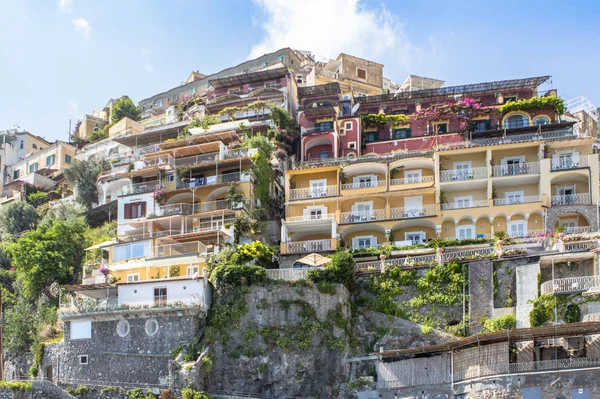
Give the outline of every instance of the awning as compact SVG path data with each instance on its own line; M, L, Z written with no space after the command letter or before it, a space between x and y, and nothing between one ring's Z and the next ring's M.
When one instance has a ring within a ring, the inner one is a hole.
M110 240L92 246L85 249L86 251L89 250L99 249L101 248L110 246L115 244L119 242L116 240Z

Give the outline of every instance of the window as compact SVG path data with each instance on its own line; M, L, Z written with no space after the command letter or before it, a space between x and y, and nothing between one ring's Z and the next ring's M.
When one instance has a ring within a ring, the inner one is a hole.
M506 204L516 204L523 203L524 199L524 191L514 191L512 192L506 192L505 194L505 198Z
M269 64L267 62L263 62L262 65L262 67L265 67Z
M167 303L167 288L165 287L156 287L158 288L154 288L154 302L155 306L165 306Z
M134 258L140 258L145 256L150 247L150 241L140 241L142 242L137 242L120 245L113 247L113 262L121 261Z
M55 164L55 154L53 154L46 157L46 166L50 166Z
M550 122L549 118L542 116L543 117L538 117L533 120L533 125L536 126L548 125Z
M327 183L327 179L321 179L319 180L310 180L309 184L310 186L310 196L313 197L322 197L327 195L326 187Z
M24 149L24 140L21 140L20 143L20 149Z
M454 198L455 209L456 208L470 208L472 205L472 196L458 196Z
M407 109L394 109L396 110L392 110L391 114L393 115L404 114L402 115L407 115L409 114L409 110Z
M503 158L501 161L502 168L501 169L503 176L510 175L527 174L527 169L524 164L525 158L524 156L518 156L516 157L511 157Z
M425 242L426 240L425 232L406 232L405 235L405 240L410 241L411 241L413 245L416 244L420 244Z
M321 151L320 154L320 158L323 159L327 159L329 156L329 152L327 151Z
M167 183L168 182L174 182L175 180L175 175L171 173L169 174L167 174L165 179Z
M474 230L475 230L473 225L466 225L464 226L457 226L456 231L456 238L460 240L465 239L470 239L475 238Z
M375 215L373 211L373 201L368 201L366 202L358 202L352 205L352 211L348 218L348 222L358 222L367 221L375 219Z
M65 154L65 163L67 164L71 164L72 160L72 159L71 155Z
M14 170L13 173L13 180L15 180L19 178L20 176L20 170Z
M412 135L411 129L409 128L404 128L400 129L394 129L393 132L393 138L395 139L399 139L410 138Z
M137 203L125 204L124 209L124 219L136 219L144 217L146 214L146 202L135 202Z
M404 183L407 184L414 183L418 183L422 182L422 171L423 170L420 169L416 170L405 170L404 175Z
M302 84L303 82L303 76L301 75L297 75L296 77L296 81L298 84Z
M345 130L351 130L352 128L352 123L350 122L345 122L344 126L345 128Z
M367 71L365 69L357 68L357 78L359 79L366 80L367 76Z
M329 121L327 122L323 122L315 123L314 127L315 131L328 131L333 130L333 121Z
M508 223L508 232L509 236L516 237L523 237L527 235L527 231L526 222L524 221L512 221Z
M504 97L504 103L511 102L515 102L517 101L517 97L515 96L508 96Z
M80 355L79 358L79 364L82 365L88 365L88 355Z
M159 327L159 325L156 319L148 319L145 324L145 331L148 336L154 336L158 333Z
M327 210L325 207L321 206L317 206L315 207L307 207L304 213L310 220L318 220L323 219L323 214L327 215Z
M37 149L38 148L36 144L32 144L32 148L35 149Z
M472 165L471 160L467 162L454 162L454 170L452 180L461 180L472 179L473 177Z
M37 171L38 169L38 163L36 163L38 162L34 163L30 165L29 166L29 173L33 173Z
M376 238L373 236L361 236L357 237L353 237L353 249L363 249L375 247L377 246L376 242Z
M367 143L374 142L379 140L379 132L366 132L365 135L365 142Z
M504 128L507 129L525 127L529 126L529 122L528 117L522 114L515 114L505 119L504 124Z
M94 133L95 132L97 132L101 129L97 126L93 128Z
M196 93L196 89L195 87L191 87L189 91L191 95L195 94Z
M197 266L188 266L187 269L186 276L189 277L193 277L199 275L199 267Z
M448 123L436 123L438 124L434 124L435 130L438 133L448 133Z
M553 155L552 160L552 168L556 170L557 169L569 169L579 167L579 153L570 151L566 151L564 152L560 152Z
M91 339L92 322L88 320L81 320L79 321L71 321L70 335L70 339Z
M349 142L348 144L348 148L351 149L356 149L356 142Z
M127 275L127 282L136 282L140 281L140 274L138 273L133 273L135 274L131 274Z
M130 325L128 321L123 319L118 322L116 327L116 331L119 336L123 338L129 335L130 329Z
M491 130L491 121L489 120L477 120L472 123L472 131L475 132L480 132L484 131Z
M156 105L158 107L162 107L163 105L163 100L161 99L159 100L157 100Z
M374 175L363 175L361 176L355 176L353 179L353 188L363 188L376 187L377 185L377 177Z
M284 61L284 56L279 56L278 59L281 63L282 62Z

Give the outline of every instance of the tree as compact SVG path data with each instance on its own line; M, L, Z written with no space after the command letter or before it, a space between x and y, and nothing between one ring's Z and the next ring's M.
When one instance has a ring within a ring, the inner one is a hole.
M28 352L37 334L37 321L33 307L27 299L22 296L18 296L14 306L5 311L4 333L3 342L5 355L12 356L17 356Z
M261 206L267 208L272 202L271 192L274 179L271 162L271 158L275 148L272 142L263 136L254 136L245 141L246 147L258 149L258 153L251 158L255 165L252 172L254 174L256 198L261 201Z
M121 120L122 118L127 117L133 120L138 121L141 119L140 110L133 102L128 96L123 96L114 102L112 110L112 123L115 123Z
M91 160L76 161L67 169L65 169L64 174L66 178L71 185L75 186L77 191L76 200L88 209L90 209L94 203L98 203L98 193L96 183L97 176L102 171L102 165L101 161L89 159Z
M38 220L38 214L33 206L25 202L15 202L1 208L0 211L0 230L4 233L15 235L34 228Z
M48 210L47 214L43 217L43 222L47 222L51 220L57 219L61 220L70 221L82 216L86 211L85 207L78 203L61 202L52 208Z
M62 284L70 283L77 280L84 255L88 242L88 227L82 217L68 221L55 219L41 225L35 230L22 237L10 245L9 249L19 277L22 281L25 295L31 298L37 298L41 292L55 282Z

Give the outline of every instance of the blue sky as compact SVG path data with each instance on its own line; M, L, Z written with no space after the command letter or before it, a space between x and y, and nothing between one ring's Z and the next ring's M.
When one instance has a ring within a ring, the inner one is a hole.
M385 64L384 74L399 83L411 74L443 79L449 85L549 74L553 76L553 85L565 99L584 94L600 107L600 1L579 1L572 6L562 1L506 1L501 2L465 1L278 0L125 0L0 0L0 130L18 126L50 140L67 138L69 119L74 122L85 114L102 107L109 98L126 94L137 101L180 84L192 70L211 73L240 62L252 56L287 46L312 51L320 58L334 57L341 51Z

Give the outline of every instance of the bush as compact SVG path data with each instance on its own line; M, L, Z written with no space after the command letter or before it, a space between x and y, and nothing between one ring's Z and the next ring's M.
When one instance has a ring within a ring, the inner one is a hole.
M530 323L532 327L536 327L544 325L554 320L554 297L548 295L544 295L537 298L533 301L533 308L529 315L530 319Z
M564 319L566 323L576 323L581 321L581 311L579 306L575 304L570 304L572 305L568 305L564 313Z
M266 269L260 266L240 266L226 265L226 264L215 267L211 273L209 280L217 290L225 290L232 287L246 285L250 285L266 281Z
M184 388L182 391L182 399L212 399L214 398L210 395L206 393L198 391L196 391L190 388Z
M237 246L237 251L231 256L231 262L236 263L245 263L255 261L258 266L268 267L272 265L274 253L271 247L257 240L251 243Z
M10 391L14 392L18 392L31 391L32 389L32 383L30 382L16 382L0 381L0 387L9 389Z
M355 262L352 254L348 251L338 251L330 257L332 261L325 265L325 269L318 269L310 270L307 274L307 279L318 285L323 283L336 284L343 284L348 290L352 290L354 286L354 276Z
M516 317L512 315L505 315L485 320L484 325L484 332L494 332L504 330L508 330L512 329L516 327Z
M27 202L29 203L36 208L50 201L49 195L45 192L39 191L38 192L34 192L28 195L27 198Z

